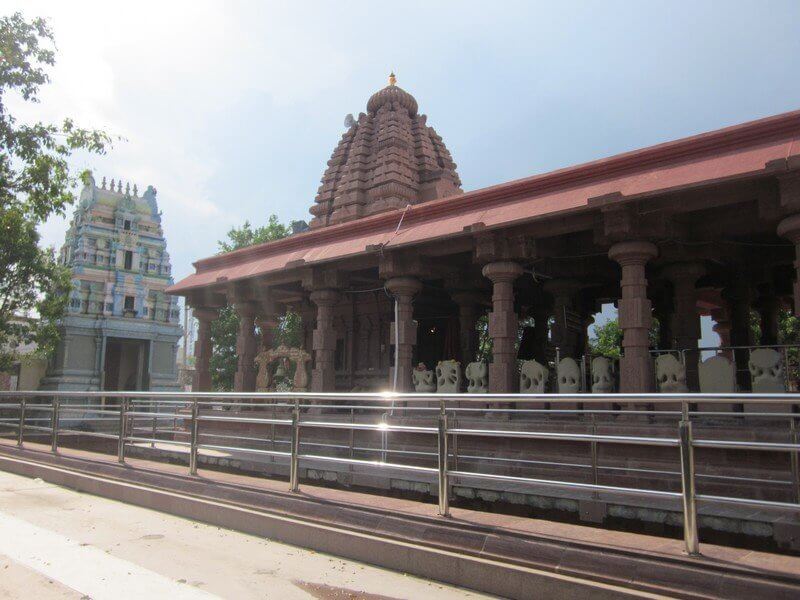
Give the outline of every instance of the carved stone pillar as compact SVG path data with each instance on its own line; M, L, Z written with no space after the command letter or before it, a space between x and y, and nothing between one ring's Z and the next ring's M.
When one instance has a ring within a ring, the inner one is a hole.
M778 344L779 318L780 303L771 285L765 285L760 288L757 307L759 313L761 334L760 344L765 345L774 345Z
M516 344L518 332L518 319L514 309L514 299L513 282L524 272L519 263L508 261L487 263L483 268L483 275L493 282L492 311L489 316L489 333L493 341L493 359L489 367L489 388L491 393L513 393L518 387L518 375L516 365Z
M544 290L553 296L553 311L552 340L553 346L558 347L560 358L569 357L576 358L579 352L579 341L581 333L579 329L578 316L575 311L575 296L582 286L579 281L568 279L553 279L544 283Z
M241 392L255 391L255 386L257 371L255 364L255 356L257 352L257 340L255 332L255 318L256 308L255 304L248 302L235 304L235 309L240 321L236 347L237 351L237 370L234 377L234 391Z
M700 316L697 307L696 281L705 274L705 269L702 264L690 262L672 264L666 267L661 274L673 284L673 294L672 335L676 344L675 349L685 351L687 386L692 391L699 391L698 366L698 342L701 336Z
M313 334L313 345L315 364L312 374L311 390L315 392L335 392L335 368L336 334L334 327L334 311L339 299L339 293L332 289L314 290L310 295L310 300L317 306L316 325Z
M422 284L418 279L411 277L394 277L386 281L385 286L394 297L397 304L397 320L390 330L390 345L396 345L395 351L397 370L396 379L397 383L396 392L413 392L412 373L413 350L417 340L417 324L413 318L413 298L422 288ZM394 370L390 369L390 384L394 383Z
M737 280L733 285L723 290L723 297L727 303L727 313L730 319L730 345L735 347L740 346L753 346L752 331L750 324L750 311L752 302L749 284ZM734 350L737 375L737 382L739 391L749 391L751 386L748 368L749 353L746 349Z
M460 360L464 368L468 363L476 360L477 348L478 341L477 337L476 324L479 317L479 308L481 299L481 295L475 292L465 291L460 291L451 293L452 300L458 305L459 315L459 328Z
M210 360L212 352L211 327L211 322L218 317L218 310L209 308L195 307L193 310L193 315L198 321L198 332L194 350L195 362L195 368L192 386L192 390L198 392L212 391L212 385L210 369Z
M620 362L620 391L624 393L645 393L654 391L654 379L649 351L649 332L652 322L651 303L647 296L647 281L645 273L645 266L648 261L657 256L657 248L653 243L638 241L616 243L609 249L609 258L620 264L622 270L621 285L621 298L619 302L619 321L623 334L623 356Z
M794 312L795 316L800 316L800 214L794 214L782 220L777 227L777 234L788 239L795 245L795 257L794 265L795 269L794 296Z

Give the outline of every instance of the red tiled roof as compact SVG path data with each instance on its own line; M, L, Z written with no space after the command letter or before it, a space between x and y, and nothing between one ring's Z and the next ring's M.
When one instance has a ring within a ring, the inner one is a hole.
M368 247L382 245L387 249L464 234L465 227L481 222L488 230L588 208L589 199L614 193L630 198L764 173L766 164L800 154L800 110L779 115L702 134L535 176L432 201L338 225L326 227L197 261L196 272L169 288L168 293L179 294L220 282L244 279L303 264L315 264L354 256L366 252Z

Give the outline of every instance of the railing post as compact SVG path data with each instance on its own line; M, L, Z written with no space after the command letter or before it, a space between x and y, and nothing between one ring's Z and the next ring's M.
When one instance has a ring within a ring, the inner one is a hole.
M23 396L20 401L20 419L19 424L17 446L21 448L23 447L24 439L25 414L26 412L26 400Z
M290 467L290 492L296 492L299 490L299 478L298 467L299 445L299 402L295 399L295 405L292 414L291 448Z
M125 460L125 442L127 426L127 397L121 397L119 407L119 431L117 455L119 463L124 464Z
M59 415L59 409L60 401L58 397L54 397L52 403L52 422L51 445L51 450L54 454L58 452L58 437Z
M195 398L193 402L191 410L190 433L190 447L189 470L192 476L197 475L198 442L199 422L199 411L198 400Z
M684 520L684 534L685 548L688 555L695 556L700 554L698 532L695 487L695 479L692 434L692 423L684 417L679 424L679 436L681 465L682 497Z
M596 440L591 442L591 458L592 480L593 485L597 486L599 484L598 467L598 444ZM597 435L596 413L592 412L591 415L591 429L592 435ZM592 497L596 499L600 496L596 490L592 492Z
M445 517L449 517L449 488L448 463L447 416L444 405L444 401L442 401L438 422L438 484L439 506L439 515Z
M793 502L800 504L800 451L794 450L790 452L790 460L792 480L793 496ZM800 441L800 436L798 431L797 420L795 417L791 417L790 436L791 443L797 445Z

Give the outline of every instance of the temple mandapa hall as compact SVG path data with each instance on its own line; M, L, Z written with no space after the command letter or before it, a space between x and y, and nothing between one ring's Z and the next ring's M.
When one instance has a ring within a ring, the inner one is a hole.
M412 95L398 86L393 75L388 85L369 97L365 112L356 117L333 152L311 209L310 230L283 239L199 260L194 273L167 290L185 297L199 321L194 390L209 390L210 325L223 305L233 305L241 318L236 391L270 390L271 372L290 351L267 354L277 320L289 309L302 316L304 347L292 350L299 370L310 360L310 378L295 377L295 389L317 391L530 392L780 392L795 388L786 348L778 345L779 310L800 300L795 252L800 241L800 110L486 188L463 193L454 160ZM589 354L586 334L602 304L617 304L623 339L620 361ZM698 346L702 315L712 316L721 346L703 351ZM478 360L479 321L488 319L489 362ZM760 339L752 339L751 310L760 316ZM655 338L651 331L654 317L659 324Z

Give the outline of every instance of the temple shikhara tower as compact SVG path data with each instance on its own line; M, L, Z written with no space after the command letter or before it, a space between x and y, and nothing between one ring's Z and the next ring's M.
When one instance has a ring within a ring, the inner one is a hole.
M388 86L374 94L367 103L367 113L361 113L344 134L328 163L314 206L309 210L314 216L310 223L311 228L341 223L371 215L461 193L461 183L451 156L439 135L427 123L427 116L418 114L418 103L409 93L397 86L393 73Z
M66 315L60 323L61 340L42 383L42 389L75 390L177 390L176 350L178 340L182 334L176 297L165 294L165 289L172 284L171 268L156 198L156 190L151 186L140 196L137 186L103 179L99 187L90 173L85 179L79 202L60 253L60 261L71 269L73 286Z

